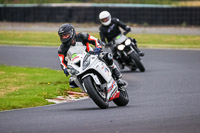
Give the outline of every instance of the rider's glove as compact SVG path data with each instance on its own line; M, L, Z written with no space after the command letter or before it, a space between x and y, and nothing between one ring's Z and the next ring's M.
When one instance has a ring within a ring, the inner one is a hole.
M126 26L125 30L127 31L125 32L130 32L131 30L132 29L128 26Z
M68 76L69 74L69 73L66 67L64 70L65 75Z
M98 42L101 46L105 46L105 43L102 41L98 39Z
M100 54L102 49L103 48L94 48L94 50L93 50L95 54Z

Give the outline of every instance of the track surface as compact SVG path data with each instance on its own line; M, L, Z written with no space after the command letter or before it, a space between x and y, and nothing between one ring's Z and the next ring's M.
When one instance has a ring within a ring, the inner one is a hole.
M89 133L93 132L98 133L106 132L121 133L200 133L200 55L200 51L190 50L164 50L142 49L146 54L143 61L147 71L143 73L137 72L130 72L127 68L123 72L123 78L129 83L128 90L130 101L127 107L117 107L112 103L110 103L110 108L104 110L100 109L89 99L76 102L67 103L48 106L0 112L0 133L53 133L57 132L76 133ZM57 54L57 48L32 47L14 47L0 46L0 64L23 66L46 67L56 69L60 69Z

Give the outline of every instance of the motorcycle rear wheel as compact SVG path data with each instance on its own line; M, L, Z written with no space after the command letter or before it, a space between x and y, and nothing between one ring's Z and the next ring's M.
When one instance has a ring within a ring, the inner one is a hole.
M138 67L141 72L144 72L145 70L145 68L138 57L133 53L131 53L130 56L133 61L133 63L134 61L137 67Z
M90 98L94 101L97 106L99 106L99 108L104 109L108 108L109 107L109 103L107 102L105 98L102 97L101 92L99 92L97 86L93 84L95 84L92 79L91 76L87 76L87 77L83 79L83 84L84 82L85 87Z
M118 106L126 106L127 105L129 101L128 94L125 88L123 87L119 89L120 93L120 94L119 98L113 100L114 103Z

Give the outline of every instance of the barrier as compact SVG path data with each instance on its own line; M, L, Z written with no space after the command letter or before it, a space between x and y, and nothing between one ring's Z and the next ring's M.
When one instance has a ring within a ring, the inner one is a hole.
M128 22L138 24L143 24L145 23L151 25L179 25L183 24L190 25L200 25L200 7L114 7L108 6L110 7L86 6L41 6L37 5L35 6L24 6L26 7L18 6L0 6L0 21L17 22L72 22L83 23L90 22L99 23L98 15L101 11L106 10L111 13L112 17L116 17L127 23Z

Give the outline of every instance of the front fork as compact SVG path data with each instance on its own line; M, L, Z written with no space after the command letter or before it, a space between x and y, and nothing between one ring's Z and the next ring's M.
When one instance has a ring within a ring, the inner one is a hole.
M126 46L125 50L122 51L125 57L128 58L129 58L129 56L132 52L136 53L135 49L134 49L132 44L128 46Z
M136 51L136 52L138 56L140 51L139 48L137 47L137 43L136 45L133 41L131 44L135 51Z

